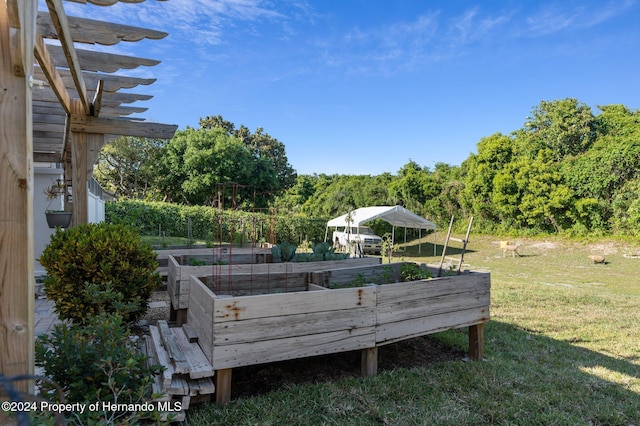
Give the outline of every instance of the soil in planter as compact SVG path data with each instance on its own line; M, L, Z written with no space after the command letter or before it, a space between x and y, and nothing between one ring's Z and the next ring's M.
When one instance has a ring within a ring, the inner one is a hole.
M253 366L234 368L232 375L231 398L236 399L264 394L282 387L287 384L307 384L332 382L349 377L360 377L360 365L361 351L347 352ZM378 372L400 368L414 368L437 362L454 361L459 361L465 357L466 353L443 344L428 336L405 340L394 344L382 346L378 350Z

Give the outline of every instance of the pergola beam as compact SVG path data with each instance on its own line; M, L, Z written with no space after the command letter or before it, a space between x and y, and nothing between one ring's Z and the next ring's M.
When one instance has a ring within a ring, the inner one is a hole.
M163 139L167 139L171 138L177 129L177 125L172 125L149 122L120 119L112 119L102 118L80 115L72 115L70 122L70 130L73 132L79 132L93 134L105 134L140 137Z
M71 98L62 78L54 64L49 54L49 52L40 33L36 29L36 40L34 52L35 57L39 64L42 72L49 83L53 91L67 114L71 114Z
M84 80L82 76L82 70L69 28L69 24L62 4L62 0L45 0L49 9L51 21L58 34L58 38L60 42L75 84L85 114L91 114L91 103L88 96Z
M114 45L122 41L134 42L144 39L153 39L157 40L166 37L168 33L160 31L101 21L83 18L68 16L69 28L74 42L79 43L109 45ZM45 12L39 12L38 17L38 26L43 34L46 38L57 39L58 34L49 14Z
M104 80L99 80L97 86L91 106L91 115L96 117L99 116L100 111L102 106L102 97L104 86Z

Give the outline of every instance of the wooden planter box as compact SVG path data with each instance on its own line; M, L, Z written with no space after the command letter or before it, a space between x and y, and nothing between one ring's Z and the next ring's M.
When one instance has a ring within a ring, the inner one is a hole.
M389 274L389 264L372 266L307 273L308 286L306 290L287 293L244 296L225 295L214 292L200 279L194 276L190 279L189 302L187 321L196 331L202 349L218 374L217 401L223 403L229 401L231 368L353 350L362 350L362 371L366 376L377 372L377 346L454 328L469 327L469 345L471 359L481 359L483 351L482 324L489 320L490 289L490 273L466 272L460 275L408 282L333 289L327 289L320 285L328 280L346 279L364 274ZM297 278L303 288L304 273ZM391 270L399 270L400 264L392 264Z
M326 287L332 286L344 286L357 280L368 279L376 283L382 278L387 278L389 283L377 285L376 296L376 344L381 345L441 331L484 323L489 320L490 290L490 273L467 271L461 274L408 282L403 282L400 273L403 263L392 263L363 268L359 267L310 273L309 282ZM428 268L433 275L437 275L437 268Z
M207 276L214 276L220 280L230 277L230 283L226 282L219 288L236 287L234 281L236 276L266 274L261 277L256 277L255 282L262 280L271 281L270 274L290 274L329 269L339 269L345 267L376 265L381 264L381 259L376 257L356 258L336 261L308 262L264 263L272 256L269 249L255 249L254 253L241 253L233 254L240 260L248 261L235 263L233 259L231 263L226 265L213 265L213 256L211 250L209 251L210 265L200 266L191 266L182 264L185 255L178 256L168 255L167 260L168 265L167 290L171 300L171 319L176 321L179 325L186 321L186 310L189 305L189 282L192 275L200 277ZM205 254L197 253L198 258L204 258ZM249 263L251 255L253 257L254 263ZM237 253L238 249L233 249L233 253ZM195 257L191 253L188 257Z
M206 285L208 289L220 297L231 297L285 293L305 291L308 289L309 273L303 271L301 272L283 272L268 273L221 275L190 276L189 280L196 278Z
M482 324L490 320L490 274L481 272L468 272L463 274L424 280L377 286L376 322L376 345L382 345L437 332ZM470 347L471 358L482 358L481 354L474 354L475 349Z
M366 348L375 346L375 287L328 290L313 285L309 291L236 297L216 294L194 276L191 281L190 304L187 316L188 322L196 332L202 349L216 370Z

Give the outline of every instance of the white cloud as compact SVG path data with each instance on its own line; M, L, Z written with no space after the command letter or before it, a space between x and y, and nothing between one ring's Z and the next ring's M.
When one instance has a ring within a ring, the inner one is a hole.
M598 25L621 15L637 2L635 0L600 2L587 4L579 3L576 7L573 3L565 2L558 4L546 5L525 19L526 35L535 37L548 35L567 30L590 28Z

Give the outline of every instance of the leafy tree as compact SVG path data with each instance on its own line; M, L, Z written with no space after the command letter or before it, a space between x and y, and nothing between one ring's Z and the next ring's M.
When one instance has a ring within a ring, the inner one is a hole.
M553 160L558 161L566 157L584 152L591 146L595 139L595 119L590 107L571 98L561 100L551 101L542 101L539 106L535 107L525 123L525 127L518 135L518 139L524 143L525 150L530 152L534 158L540 149L547 148L553 152Z
M515 143L513 138L499 133L491 136L484 138L478 143L478 154L473 154L462 164L466 172L464 179L464 186L461 190L462 194L460 203L463 208L475 217L477 223L483 226L495 222L499 219L496 210L492 204L492 199L494 191L494 177L510 164L515 156Z
M171 172L172 178L167 187L173 190L175 199L181 199L190 204L210 204L223 202L230 207L235 198L232 190L223 194L223 184L239 183L245 185L250 182L250 178L253 168L251 156L245 145L239 140L228 135L221 129L198 129L188 128L177 133L169 144L165 161L166 168Z
M562 176L550 158L552 154L550 150L541 150L536 158L532 160L522 156L516 161L510 163L499 173L494 177L494 190L492 198L493 203L501 218L506 224L523 228L531 228L541 231L549 231L560 232L567 224L567 213L573 204L573 193L567 186L562 183Z
M453 166L443 163L436 163L433 176L439 187L439 192L436 196L425 201L423 215L428 219L443 227L452 216L461 218L469 216L469 213L464 209L462 201L464 188L464 180L461 167Z
M309 197L302 207L304 213L312 217L331 217L343 214L347 205L355 208L374 205L383 205L390 204L392 199L386 190L393 178L388 173L377 176L363 175L323 175L315 177L315 193L313 197Z
M397 178L390 183L389 191L398 201L398 203L409 209L422 215L426 201L435 197L440 193L440 186L428 168L419 166L415 161L410 161L399 170Z
M136 199L159 199L162 194L157 182L162 173L158 166L161 160L167 141L158 139L127 137L123 136L110 143L104 145L99 155L98 161L94 169L94 176L105 189L115 192L117 196Z
M614 230L618 233L639 236L640 234L640 179L636 179L627 182L616 195L613 200L613 212L612 225Z
M263 163L262 169L267 165L271 167L275 172L275 176L277 183L272 190L278 190L280 189L285 190L291 187L295 182L296 175L295 171L289 163L286 154L285 145L264 131L263 127L258 127L254 133L251 133L248 128L242 125L237 130L233 123L223 119L222 115L212 116L208 116L200 119L200 126L204 129L211 129L218 128L222 129L229 135L237 138L243 141L256 162Z
M622 218L627 217L623 211L627 208L615 203L626 199L629 188L628 183L640 178L640 111L633 112L621 105L600 106L602 113L596 119L598 136L591 149L563 163L562 168L564 179L580 199L576 205L578 216L576 221L584 232L597 230L602 231L608 230L613 219L615 228L623 230L627 228Z

